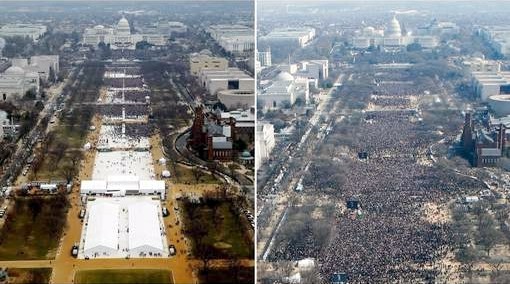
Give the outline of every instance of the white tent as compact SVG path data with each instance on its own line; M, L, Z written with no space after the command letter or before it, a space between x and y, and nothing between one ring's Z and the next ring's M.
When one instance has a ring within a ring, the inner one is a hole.
M159 210L158 206L152 203L141 201L142 202L133 203L128 206L128 219L130 231L129 232L129 250L131 257L139 257L141 253L145 253L148 258L150 253L155 254L157 253L164 254L164 248L162 235L162 228L160 228L160 223L158 218L160 210Z
M165 195L165 182L162 180L143 180L139 182L139 192L142 194L155 194L160 193L162 198L164 199Z
M159 159L159 163L162 165L165 165L166 163L166 159L162 157L162 158Z
M170 171L166 170L165 170L163 171L162 172L162 177L169 178L171 176Z
M310 270L314 268L315 266L315 262L313 258L307 258L300 260L297 262L298 266L299 269L303 271L304 270Z
M83 194L89 194L93 193L98 194L102 194L106 193L107 189L107 185L106 181L100 180L82 180L81 183L80 193Z
M87 142L84 146L84 150L90 150L91 148L91 143Z
M146 195L161 194L161 198L165 199L165 190L166 188L164 180L140 180L135 176L123 175L119 176L112 176L108 177L108 180L85 180L81 181L81 194L93 194L104 195L106 194L116 196L124 196L127 194L144 194Z
M56 190L57 188L57 184L41 184L40 187L41 189L46 190Z
M84 255L90 258L99 257L103 257L117 253L119 242L119 207L117 204L113 204L109 202L99 202L90 206L88 216L86 234L84 246Z

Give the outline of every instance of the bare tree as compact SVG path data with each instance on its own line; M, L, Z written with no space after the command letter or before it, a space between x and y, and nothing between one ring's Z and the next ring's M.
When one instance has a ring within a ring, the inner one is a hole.
M211 260L214 259L215 254L215 250L211 245L207 244L202 244L198 249L197 256L202 262L202 272L207 275L209 271L210 265Z
M72 181L77 172L77 168L71 164L67 164L63 166L61 171L64 176L65 177L68 184Z
M233 279L232 280L233 283L239 283L240 281L239 277L240 271L242 267L240 258L235 254L231 254L230 256L229 254L229 269Z
M195 184L196 183L198 184L200 180L203 175L203 173L201 169L197 166L193 166L192 169L192 173L195 180Z
M479 239L480 237L479 243L483 246L484 246L487 252L487 256L490 256L490 250L497 244L502 241L503 237L501 232L492 227L485 230L481 230L479 233Z
M496 278L498 278L500 275L501 270L503 269L504 263L501 259L499 259L495 261L490 263L489 264L492 270L492 274L491 277Z

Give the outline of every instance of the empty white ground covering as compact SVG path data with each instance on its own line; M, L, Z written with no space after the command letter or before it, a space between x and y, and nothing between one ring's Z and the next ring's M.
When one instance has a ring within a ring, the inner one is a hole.
M164 235L164 226L162 226L158 219L152 216L157 216L160 211L158 207L153 203L140 201L142 202L133 203L128 206L129 218L129 226L130 230L129 235L129 250L132 255L139 254L164 254L164 244L162 238Z
M88 216L86 216L85 221L87 229L85 234L84 245L84 253L90 257L108 257L112 255L115 255L119 247L119 240L118 236L119 226L119 205L117 204L106 201L100 202L92 202L88 208Z
M114 151L110 152L98 152L95 159L92 180L107 180L109 176L128 175L132 175L136 176L141 180L149 180L155 178L154 170L154 166L151 153L148 151Z
M87 211L82 232L78 258L82 259L86 257L91 259L98 258L138 258L165 257L169 256L163 219L159 201L153 199L149 197L100 197L91 199L87 203Z
M128 136L122 133L122 126L106 125L102 125L100 130L100 134L98 144L98 149L118 149L125 150L131 148L138 148L149 149L150 145L149 138L141 136L137 137Z

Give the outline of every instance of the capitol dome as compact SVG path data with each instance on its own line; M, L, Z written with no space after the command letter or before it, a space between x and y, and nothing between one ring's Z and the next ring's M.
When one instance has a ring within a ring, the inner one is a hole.
M386 36L393 37L400 37L402 36L400 23L399 22L394 15L392 19L390 22L386 32Z
M21 75L25 73L25 71L20 67L14 66L10 66L5 72L5 74L12 75Z
M293 81L294 79L294 78L290 73L286 72L281 72L276 76L275 81Z
M375 32L375 28L370 26L366 27L363 30L363 35L366 36L372 36Z
M119 21L117 25L117 33L126 34L130 34L130 26L128 20L123 16Z

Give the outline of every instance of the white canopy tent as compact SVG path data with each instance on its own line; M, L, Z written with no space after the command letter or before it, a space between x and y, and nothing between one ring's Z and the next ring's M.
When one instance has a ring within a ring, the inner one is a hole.
M158 219L159 213L159 209L157 205L147 202L139 202L128 205L129 223L129 250L132 257L137 257L141 254L146 254L146 256L150 256L150 254L164 254L164 248L162 240L162 232L163 232Z
M84 180L82 181L81 182L81 194L93 194L91 193L100 194L105 194L107 190L107 185L106 181L100 180Z
M139 177L128 175L120 175L118 176L109 176L107 180L83 180L81 183L81 194L111 195L116 196L134 195L139 194L145 195L160 194L163 200L165 197L165 182L162 180L139 180Z
M90 258L99 257L103 257L114 254L118 251L119 241L118 235L119 233L119 205L108 202L100 202L90 206L88 215L87 224L86 237L84 245L84 255Z

